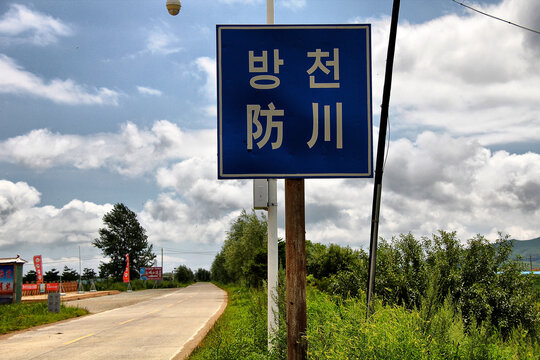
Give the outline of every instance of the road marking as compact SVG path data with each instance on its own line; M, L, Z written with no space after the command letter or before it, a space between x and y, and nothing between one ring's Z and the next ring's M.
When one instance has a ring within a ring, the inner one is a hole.
M86 338L90 337L94 335L94 333L91 333L73 340L67 342L62 345L68 345L83 339Z
M199 292L197 292L193 294L177 302L177 303L181 303L199 294Z
M154 310L148 314L152 314L157 312L161 310L157 309L155 310Z
M173 306L175 304L174 303L168 304L167 308L168 307L169 308Z
M122 325L130 322L135 320L137 318L134 318L127 320L119 323L119 325Z

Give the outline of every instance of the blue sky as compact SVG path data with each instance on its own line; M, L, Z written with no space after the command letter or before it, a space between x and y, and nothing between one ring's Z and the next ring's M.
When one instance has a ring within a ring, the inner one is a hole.
M223 242L230 222L251 205L251 181L217 181L216 156L215 24L258 24L266 22L266 0L185 0L180 14L174 18L167 13L164 0L124 1L2 1L0 7L0 257L43 255L45 270L66 265L78 268L78 246L82 252L83 266L97 268L101 254L89 244L97 235L103 214L120 201L136 212L158 254L163 247L166 272L183 263L194 269L209 266ZM440 229L457 232L463 240L479 232L494 240L499 230L521 240L539 236L540 185L540 36L473 12L449 0L402 1L390 111L391 137L383 187L380 235L388 239L405 231L426 237ZM372 181L361 178L306 181L306 236L308 240L367 248L371 213ZM389 24L392 1L368 1L276 0L275 19L277 24L372 23L374 133L377 137ZM492 14L533 29L540 29L540 5L536 0L468 1L464 2ZM283 210L280 206L279 235L284 235ZM279 181L279 203L283 205L283 181Z

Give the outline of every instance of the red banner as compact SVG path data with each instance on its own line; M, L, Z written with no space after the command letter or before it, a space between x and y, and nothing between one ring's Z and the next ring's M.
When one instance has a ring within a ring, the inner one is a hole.
M22 284L22 289L23 291L38 290L38 284Z
M33 258L35 269L37 276L37 283L42 283L43 281L42 261L42 259L41 255L37 255L33 257Z
M59 289L59 283L47 283L46 286L46 291L58 291Z
M123 275L123 282L130 282L129 267L129 254L126 255L127 261L127 263L126 268Z

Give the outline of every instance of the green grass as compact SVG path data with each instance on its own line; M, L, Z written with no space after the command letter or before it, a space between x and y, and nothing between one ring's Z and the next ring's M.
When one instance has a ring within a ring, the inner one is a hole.
M228 294L228 304L227 308L198 348L190 355L189 360L212 359L228 359L232 360L243 359L265 359L267 345L266 334L266 301L264 293L251 289L226 286L221 286Z
M4 305L0 305L0 334L5 334L12 331L26 329L34 326L46 324L75 317L86 315L88 313L85 309L68 307L62 305L59 313L49 312L48 307L46 302L42 302L38 303L21 303Z
M540 359L540 345L538 339L531 339L523 330L515 329L507 339L503 340L497 331L472 324L467 332L461 314L453 312L454 307L448 302L427 319L423 319L421 311L407 309L397 306L388 306L378 303L374 303L375 313L366 320L365 303L363 298L346 300L325 294L313 288L308 288L307 301L308 323L307 335L308 347L308 359L333 359L337 360L358 359ZM222 316L197 350L191 355L190 360L215 359L286 359L286 332L284 319L281 319L280 333L277 339L274 353L268 354L266 340L266 294L262 291L232 287L225 287L229 294L229 305ZM283 301L280 305L283 314Z

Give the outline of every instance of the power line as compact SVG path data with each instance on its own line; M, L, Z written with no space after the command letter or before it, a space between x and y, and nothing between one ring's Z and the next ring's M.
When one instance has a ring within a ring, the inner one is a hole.
M182 254L201 255L213 255L217 254L217 251L189 251L170 249L164 248L165 254Z
M479 13L481 14L492 18L518 27L535 33L540 34L540 31L529 28L509 21L489 14L474 8L461 2L455 0L451 0L454 2L469 9Z

